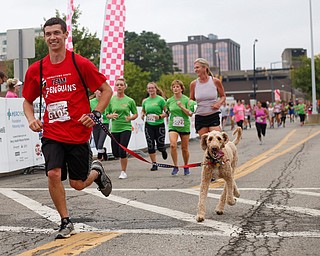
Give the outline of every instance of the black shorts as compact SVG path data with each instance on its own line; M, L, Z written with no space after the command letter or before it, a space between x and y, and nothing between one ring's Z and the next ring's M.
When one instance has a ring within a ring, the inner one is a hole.
M220 125L220 115L219 117L220 112L216 112L216 113L206 116L195 115L195 128L197 133L200 129L201 129L205 127L215 127Z
M49 171L55 168L61 168L61 180L66 180L69 174L69 179L74 180L80 180L85 181L89 174L91 168L92 158L92 152L89 143L77 144L71 144L59 142L54 140L42 137L41 142L42 140L42 151L44 155L45 161L46 174L47 176Z
M190 135L190 132L180 132L173 129L170 129L169 132L175 132L179 134L180 136L185 135Z

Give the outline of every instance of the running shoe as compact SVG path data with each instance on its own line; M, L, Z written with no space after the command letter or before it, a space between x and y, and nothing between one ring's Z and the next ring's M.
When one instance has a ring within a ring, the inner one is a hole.
M167 150L165 150L160 153L162 153L162 157L165 161L167 159L168 155L166 151Z
M170 174L174 175L177 175L178 171L179 173L179 168L178 167L174 167L172 173Z
M56 239L59 239L68 238L72 235L76 233L74 227L73 223L71 221L67 221L63 220L60 226L60 228L57 235L56 234Z
M126 179L127 177L127 176L126 172L122 171L121 172L119 178L120 179Z
M189 168L184 168L184 175L189 175L190 173L190 172Z
M154 163L153 162L152 169L151 167L150 171L157 171L158 170L158 166Z
M91 168L92 170L96 170L99 174L98 178L95 180L93 181L98 185L98 189L104 196L108 197L110 194L112 190L112 185L111 180L107 174L106 174L102 165L100 161L96 160L92 162L92 166Z

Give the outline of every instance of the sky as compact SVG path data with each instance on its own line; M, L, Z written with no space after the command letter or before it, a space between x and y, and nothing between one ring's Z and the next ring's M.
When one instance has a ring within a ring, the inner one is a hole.
M219 39L231 39L240 45L241 70L253 70L253 49L254 39L258 40L255 46L256 67L274 68L281 67L281 54L285 48L302 48L307 49L308 57L311 57L310 6L308 0L174 0L125 0L126 10L126 30L140 34L143 31L149 31L157 34L167 42L177 42L186 41L189 35L202 35L206 36L211 33L217 35ZM0 19L0 32L5 32L9 29L15 29L39 27L44 24L44 20L54 16L57 9L61 13L66 13L68 0L2 0ZM91 33L96 32L101 39L106 0L74 0L74 5L79 6L82 13L79 20L80 26L88 28ZM314 54L320 54L320 0L311 0L312 6L312 18Z

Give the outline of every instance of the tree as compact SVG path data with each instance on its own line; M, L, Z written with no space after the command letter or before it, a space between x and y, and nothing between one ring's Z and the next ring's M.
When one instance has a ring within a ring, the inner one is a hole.
M293 87L299 89L303 92L307 94L309 100L310 98L311 100L312 92L312 88L311 67L311 59L306 57L307 56L303 56L300 60L301 60L301 67L297 68L292 71L292 77ZM320 55L316 56L315 57L315 68L316 72L315 76L316 80L316 85L318 85L316 88L316 98L320 98L320 89L319 85L320 81Z
M134 99L137 105L141 105L142 104L142 100L146 97L147 93L146 88L147 85L150 80L150 73L148 72L143 72L142 69L133 63L128 61L125 61L124 74L128 87L126 90L126 94L130 96L130 97Z
M159 82L157 83L160 88L164 91L167 98L171 97L173 94L172 90L171 89L171 85L174 80L181 80L183 83L185 87L185 89L183 93L184 94L189 97L190 91L190 84L195 78L189 75L182 74L180 73L176 73L178 74L168 75L162 75L160 78Z
M157 81L162 74L173 74L173 61L171 49L167 47L166 42L162 39L160 39L160 36L151 32L144 31L139 35L134 32L125 31L125 60L129 61L134 63L142 69L142 71L151 72L151 81Z
M88 29L83 27L79 29L78 20L81 15L81 12L78 5L75 9L72 19L73 28L72 31L73 42L74 52L78 53L90 60L98 67L99 63L100 55L100 47L101 43L96 34L89 33ZM41 59L47 55L48 51L47 46L44 40L43 36L37 36L35 43L35 58L29 59L29 63L31 64L36 61ZM62 19L66 20L66 15L64 14L61 15L57 9L56 12L56 17L62 18Z

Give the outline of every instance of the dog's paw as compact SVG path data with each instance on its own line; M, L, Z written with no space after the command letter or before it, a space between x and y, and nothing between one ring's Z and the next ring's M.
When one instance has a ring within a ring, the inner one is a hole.
M197 215L196 217L196 221L199 222L203 222L205 218L204 217L203 215Z
M224 212L221 210L215 210L216 214L218 215L222 215Z
M236 204L236 198L231 199L227 200L227 204L231 206L232 206Z

